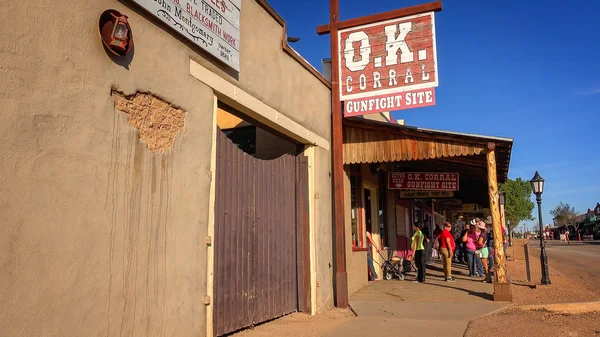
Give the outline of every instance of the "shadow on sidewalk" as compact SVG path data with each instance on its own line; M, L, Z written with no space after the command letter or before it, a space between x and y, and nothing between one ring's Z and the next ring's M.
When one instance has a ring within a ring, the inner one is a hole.
M469 295L478 297L486 300L493 301L493 295L485 292L479 292L462 288L449 286L440 284L432 283L428 283L428 284L433 286L451 289L460 291L468 293Z

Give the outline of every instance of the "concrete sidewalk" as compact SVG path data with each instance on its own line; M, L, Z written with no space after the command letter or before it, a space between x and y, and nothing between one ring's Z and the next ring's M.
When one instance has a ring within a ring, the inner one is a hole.
M482 283L482 279L469 278L466 266L455 265L454 274L457 280L453 283L445 282L441 270L441 264L434 263L428 267L426 284L415 284L411 282L414 278L414 273L408 275L407 281L392 280L376 282L363 289L351 297L350 304L358 317L324 335L326 337L359 336L371 335L384 336L444 337L463 336L469 321L505 308L509 303L493 303L493 285Z
M470 321L506 307L508 303L493 303L493 285L481 283L481 278L475 279L467 277L468 273L466 266L456 265L453 273L457 280L453 283L444 282L441 265L434 263L427 268L427 284L415 284L411 282L415 277L414 273L409 274L406 281L393 280L372 283L351 297L350 304L357 317L345 310L335 310L315 316L300 314L293 314L239 333L234 337L338 337L367 336L390 337L394 336L413 337L462 337Z

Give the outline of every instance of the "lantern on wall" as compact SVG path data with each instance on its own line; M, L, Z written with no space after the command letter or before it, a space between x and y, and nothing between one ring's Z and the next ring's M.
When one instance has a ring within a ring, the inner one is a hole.
M133 38L130 25L129 26L128 17L115 10L110 9L102 13L99 22L99 29L101 38L104 45L112 54L119 56L127 55L131 50L133 46Z

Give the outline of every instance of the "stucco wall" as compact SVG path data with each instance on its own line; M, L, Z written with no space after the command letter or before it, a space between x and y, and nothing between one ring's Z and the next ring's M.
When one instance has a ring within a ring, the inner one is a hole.
M2 235L0 239L0 336L198 336L203 336L205 327L206 255L205 237L207 232L213 102L213 91L189 74L189 57L220 72L184 40L137 8L115 0L77 1L30 0L25 10L20 2L6 2L0 12L0 106L0 136L4 143L0 150L0 202ZM254 1L244 0L242 13L241 68L240 79L226 78L329 141L329 90L281 50L281 27ZM185 128L176 138L173 148L163 153L150 153L122 112L116 112L111 96L113 86L128 95L137 91L147 91L186 111ZM331 272L327 264L331 261L331 209L329 173L329 152L318 149L315 178L321 196L316 206L319 238L319 309L332 306ZM107 56L98 37L97 19L109 7L128 14L135 39L135 52L130 63L115 63Z
M228 81L240 87L278 111L329 141L331 125L330 121L331 117L330 112L331 101L330 90L321 82L294 59L282 51L282 26L254 0L242 0L241 24L242 30L240 49L241 53L240 64L241 68L238 79L228 75L219 66L198 55L192 55L192 59L207 68L223 76Z

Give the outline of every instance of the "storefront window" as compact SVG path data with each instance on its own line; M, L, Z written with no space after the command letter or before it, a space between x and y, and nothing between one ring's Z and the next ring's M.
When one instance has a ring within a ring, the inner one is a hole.
M360 213L359 186L360 178L354 175L350 175L351 195L351 215L352 237L352 243L353 247L363 247L361 224L360 223Z

